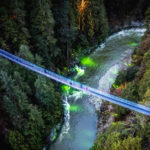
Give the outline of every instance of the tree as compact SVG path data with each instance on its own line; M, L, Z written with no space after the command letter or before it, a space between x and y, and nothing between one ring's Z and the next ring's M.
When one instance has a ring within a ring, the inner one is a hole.
M96 39L97 37L99 42L103 40L104 40L104 39L108 34L109 29L108 22L106 15L105 7L103 1L104 0L93 0L92 2L91 0L91 5L90 5L92 17L93 18L94 30L94 36Z
M0 43L2 47L3 48L9 50L12 52L14 51L14 49L17 51L20 44L28 44L28 42L30 35L26 26L26 19L25 21L26 13L24 3L24 1L12 0L7 3L5 4L4 2L4 6L0 8L0 21L2 22L0 25L0 31L4 32L2 33L4 34L0 37L1 41ZM8 12L8 10L9 9L12 11ZM7 6L8 8L8 9L6 8ZM9 47L10 47L12 48L10 49ZM6 44L7 42L7 46Z
M113 132L107 135L106 134L102 135L98 135L98 138L96 142L92 148L90 149L93 150L132 150L130 149L135 150L142 150L141 143L141 138L137 136L138 137L131 137L131 135L123 139L121 139L121 134L118 132Z
M49 111L50 114L53 115L54 120L56 120L61 116L62 104L60 100L60 94L55 90L54 89L54 85L50 82L52 81L47 80L44 78L40 76L38 76L38 77L34 84L35 85L36 93L36 98L41 102L44 107L45 108L46 108L45 112L43 113L47 113L46 111Z
M83 0L78 0L77 2L77 6L79 14L79 30L82 29L80 30L84 31L85 23L85 13L88 8L88 7L90 4L90 2L86 0L87 1Z
M55 45L56 44L56 40L54 37L54 26L55 22L53 18L53 15L50 8L51 8L51 5L49 0L42 0L44 1L38 0L32 0L31 4L30 4L32 11L31 9L30 16L30 23L31 25L30 30L32 37L31 41L34 43L32 51L35 53L39 54L43 58L44 62L43 64L48 67L50 67L51 64L53 59L54 59L58 56L59 50Z
M55 33L56 37L58 40L57 45L60 47L61 51L59 55L60 59L60 62L64 62L64 60L68 60L64 63L67 64L71 58L71 47L72 41L73 41L75 37L74 28L72 27L71 26L69 18L70 16L70 1L68 0L53 0L53 12L56 23L55 26Z

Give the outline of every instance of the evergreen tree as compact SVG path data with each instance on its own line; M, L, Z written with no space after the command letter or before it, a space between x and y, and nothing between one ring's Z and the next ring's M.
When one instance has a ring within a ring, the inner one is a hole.
M59 46L61 50L59 57L61 62L64 62L64 60L69 60L71 56L71 46L72 42L75 37L74 30L71 26L69 18L70 16L70 1L68 0L53 0L53 12L56 23L55 28L55 33L58 40L57 45L59 45Z
M106 15L105 7L103 1L104 0L94 0L92 1L91 2L91 6L90 4L91 10L91 14L93 19L94 29L93 29L95 39L96 38L98 38L98 40L99 42L103 40L104 40L104 39L108 34L109 29L108 25L108 21Z
M26 13L24 3L24 1L12 0L5 4L4 5L4 6L0 8L0 20L1 22L0 27L0 31L4 34L0 36L1 41L0 44L2 48L9 50L12 52L14 52L14 50L18 50L21 44L28 44L28 40L30 36L28 30L26 26L26 19L25 21ZM9 9L12 11L8 12L8 10ZM5 8L9 6L9 8ZM10 46L11 48L11 49L9 48ZM7 42L7 46L6 44Z
M51 4L49 0L42 0L44 1L38 0L32 0L30 6L31 4L30 20L31 28L30 26L31 37L32 35L31 41L34 43L32 51L35 53L39 54L42 58L43 56L44 64L45 66L49 67L53 58L54 59L56 58L59 52L59 49L55 46L56 42L56 40L54 37L54 29L53 29L55 22L53 18L53 15L50 8L51 8Z

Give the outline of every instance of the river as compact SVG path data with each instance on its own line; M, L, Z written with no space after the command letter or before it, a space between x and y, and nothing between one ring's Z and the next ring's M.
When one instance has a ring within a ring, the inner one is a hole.
M137 46L141 39L141 37L144 33L145 29L139 28L133 29L123 30L108 37L105 42L100 45L88 58L93 61L95 65L91 66L85 66L83 65L81 69L85 72L83 76L78 75L73 78L80 82L95 88L108 92L114 81L118 73L121 68L127 68L130 64L131 60L131 56L135 47ZM65 96L63 100L65 109L65 122L63 126L60 134L56 141L50 146L49 150L89 150L92 145L93 145L96 138L97 128L97 117L96 110L99 110L102 100L97 98L93 96L87 95L79 91L74 91L73 94L69 94Z

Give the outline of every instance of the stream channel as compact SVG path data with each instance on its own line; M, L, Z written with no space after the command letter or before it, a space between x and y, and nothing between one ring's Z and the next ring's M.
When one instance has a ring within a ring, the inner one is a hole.
M118 73L122 68L127 68L129 65L130 67L131 57L134 49L139 43L146 29L140 28L131 28L133 29L123 30L112 35L107 38L104 43L101 44L88 58L91 60L93 60L92 65L86 66L82 66L81 71L85 73L81 76L79 74L71 78L85 84L103 91L108 92L114 81ZM74 91L73 94L69 94L65 96L63 100L65 109L65 121L60 134L56 141L50 146L49 150L89 150L92 146L96 138L97 130L97 115L96 110L99 110L102 102L102 100L98 98L93 96L87 95L79 91Z

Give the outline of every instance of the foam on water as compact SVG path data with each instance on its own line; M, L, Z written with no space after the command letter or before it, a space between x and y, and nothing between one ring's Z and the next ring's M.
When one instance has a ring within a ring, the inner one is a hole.
M70 128L70 122L69 124L70 116L70 104L68 103L68 99L66 95L65 98L63 100L63 104L65 112L64 113L64 122L61 133L59 136L59 139L57 139L61 141L63 138L65 133L66 134L67 134Z
M128 35L135 34L135 32L137 36L143 36L145 31L147 30L143 28L142 29L136 28L130 28L132 29L127 30L129 29L125 30L123 30L112 35L108 37L105 41L106 42L104 42L98 46L98 47L95 52L99 50L101 50L105 48L105 43L106 43L111 40L117 38L115 37L119 38L117 37L121 38L125 36L130 36Z

